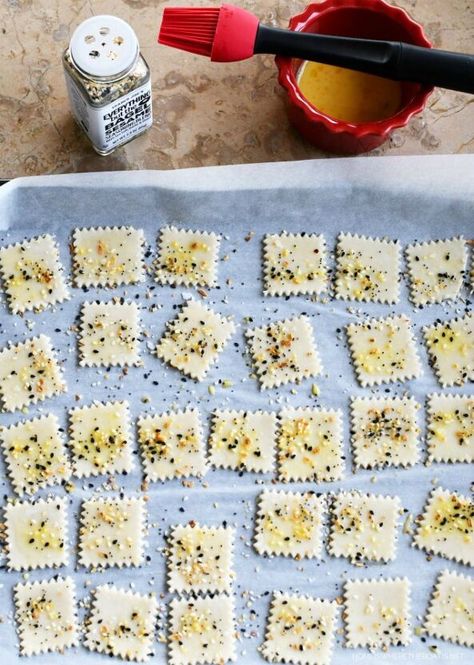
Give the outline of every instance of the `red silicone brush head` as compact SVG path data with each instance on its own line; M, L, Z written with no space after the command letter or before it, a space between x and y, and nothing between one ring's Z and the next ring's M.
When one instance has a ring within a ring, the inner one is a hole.
M193 53L210 57L212 61L221 62L230 62L243 60L251 57L254 52L254 47L258 26L258 19L251 13L232 5L225 4L218 8L165 8L158 38L159 43Z

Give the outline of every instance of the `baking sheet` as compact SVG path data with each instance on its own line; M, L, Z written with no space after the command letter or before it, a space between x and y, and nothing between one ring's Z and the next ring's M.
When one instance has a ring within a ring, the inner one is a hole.
M348 403L350 395L369 394L356 383L346 346L336 331L363 313L379 316L406 311L412 319L424 370L422 378L389 388L393 395L409 390L422 404L427 393L440 390L421 343L421 325L462 313L469 304L468 293L453 306L435 305L417 311L408 303L405 283L400 304L394 307L381 304L314 303L307 297L261 297L261 238L265 232L302 231L323 232L332 251L338 231L390 236L405 243L458 235L474 236L474 156L388 157L213 168L172 172L99 173L19 179L0 189L0 243L5 244L48 231L57 235L63 264L70 273L69 238L74 226L131 224L145 229L147 241L154 252L159 226L172 223L195 229L223 232L221 255L230 259L219 263L219 288L209 290L208 304L223 314L233 314L240 327L202 384L185 379L149 353L147 343L155 343L182 300L197 293L192 289L155 286L149 277L145 285L112 289L73 290L73 299L56 310L21 317L10 315L3 300L0 305L0 346L41 332L50 335L63 361L69 392L30 409L29 417L53 410L65 427L67 407L118 397L130 401L132 416L190 404L200 406L207 435L209 415L213 408L279 409L283 405L336 407L344 412L345 480L336 483L272 485L272 476L212 470L192 488L184 488L180 481L150 484L148 552L152 559L144 568L90 574L76 567L77 513L81 500L103 484L104 478L78 482L70 500L71 565L56 571L30 572L29 580L49 578L57 572L74 575L80 600L88 598L88 587L111 581L144 592L154 590L161 598L163 622L167 599L163 554L164 535L170 525L192 519L216 526L224 521L237 527L235 560L238 631L243 635L237 649L239 664L263 662L256 649L262 641L271 590L299 591L333 599L341 593L343 579L403 575L411 578L413 624L423 614L437 573L446 567L470 573L468 568L435 556L428 563L424 553L410 547L411 537L400 532L396 560L388 565L351 566L348 562L323 555L322 561L258 557L251 548L255 499L264 486L322 491L355 488L378 493L399 494L406 509L418 515L435 478L447 488L469 494L470 465L417 465L413 469L352 472L348 432ZM243 317L251 315L255 325L305 312L311 319L325 371L318 381L320 397L311 397L311 380L295 386L260 392L244 358ZM145 368L131 368L124 379L118 367L107 371L77 367L75 337L70 331L83 301L98 298L107 300L116 295L140 299L144 329L150 334L141 344ZM360 662L392 665L406 659L415 662L469 663L473 655L469 649L428 638L425 644L416 635L408 648L392 648L386 653L369 654L365 649L345 649L338 634L332 662L338 665ZM12 620L12 587L23 578L22 574L1 570L0 663L19 663L17 638ZM79 647L61 655L35 656L35 663L100 663L107 658ZM135 472L117 482L129 492L139 491L142 475L138 456ZM233 388L217 387L215 396L209 396L208 385L231 378ZM2 495L12 494L3 465L0 474ZM166 647L157 642L154 662L166 662ZM1 414L0 423L6 425L18 421L22 414ZM437 657L427 648L434 643L440 647ZM472 385L449 392L470 393ZM149 311L150 304L158 304L159 310ZM424 410L419 417L424 432ZM230 277L233 287L224 286Z

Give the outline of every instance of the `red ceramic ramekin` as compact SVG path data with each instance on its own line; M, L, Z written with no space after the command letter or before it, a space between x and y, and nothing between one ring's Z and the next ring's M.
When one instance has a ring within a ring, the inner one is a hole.
M402 82L402 106L396 114L384 120L364 123L353 123L337 120L321 112L302 96L297 84L297 73L302 61L298 59L276 56L276 63L279 70L279 82L286 89L288 96L288 110L290 121L307 140L325 151L342 154L356 154L369 151L381 145L395 128L405 126L413 115L421 111L433 89L429 87L407 82ZM291 18L288 26L291 30L351 37L403 41L425 47L432 47L422 28L404 10L390 5L382 0L324 0L308 6L302 13Z

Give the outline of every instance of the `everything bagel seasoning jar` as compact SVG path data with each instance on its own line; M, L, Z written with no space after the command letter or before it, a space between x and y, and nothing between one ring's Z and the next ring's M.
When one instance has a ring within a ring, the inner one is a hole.
M77 27L63 55L63 61L66 83L73 114L77 122L88 137L97 153L106 155L149 129L152 124L152 108L150 72L147 64L140 52L138 40L132 28L122 19L107 15L90 17Z

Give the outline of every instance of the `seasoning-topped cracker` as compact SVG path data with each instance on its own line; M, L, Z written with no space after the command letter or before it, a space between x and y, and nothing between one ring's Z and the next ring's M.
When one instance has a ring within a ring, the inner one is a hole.
M438 487L432 491L425 506L423 514L417 521L418 527L414 538L413 545L423 550L467 565L474 566L474 502L466 496Z
M57 497L53 499L39 499L33 502L19 501L7 504L5 508L6 532L6 537L8 557L8 566L10 570L32 570L37 568L56 567L68 564L67 531L67 500Z
M74 230L72 246L74 283L79 287L117 286L123 284L133 284L143 281L145 277L145 271L143 254L144 236L143 231L129 226L113 227L82 228Z
M305 557L310 558L320 557L322 548L322 523L325 506L324 499L310 491L302 493L271 491L264 491L259 495L255 539L255 548L259 554L278 555L288 556L298 559Z
M72 408L69 413L70 425L70 437L69 442L72 452L74 467L74 474L78 477L88 477L106 474L127 473L133 469L133 460L131 450L131 430L129 408L128 402L122 401L103 403L96 402L84 407Z
M0 248L0 271L11 311L15 313L21 313L32 310L39 310L51 305L62 302L70 297L64 278L63 268L60 262L58 248L54 237L48 234L44 235L5 247Z
M433 394L428 396L428 422L427 431L428 459L432 462L474 462L474 397L467 395L441 394Z
M365 469L399 466L405 467L413 465L419 460L420 454L418 444L420 430L417 420L417 413L420 407L413 397L387 397L356 397L351 400L351 419L352 429L351 442L353 447L355 467Z
M433 325L424 328L424 335L429 355L440 384L444 387L463 385L468 381L474 381L474 315L471 311L462 318L458 318L445 322L438 321Z
M392 645L407 645L411 640L410 611L410 581L406 578L385 578L381 579L363 579L346 581L344 589L345 605L344 617L346 633L346 647L368 647L374 649L384 649Z
M95 569L99 569L112 566L140 566L143 559L145 516L145 505L142 497L126 497L93 498L83 502L81 508L81 524L79 532L79 561L83 566Z
M71 471L63 440L63 436L56 417L52 414L48 414L29 420L20 422L9 427L0 428L0 438L2 445L10 479L17 494L22 495L27 494L32 495L42 488L59 484L69 479L71 475Z
M280 481L305 481L328 482L341 479L343 474L344 460L342 448L342 415L340 411L329 409L299 408L285 408L279 414L280 429L278 437L278 475Z
M284 232L280 234L272 234L264 236L264 294L272 295L319 294L328 288L328 277L326 265L326 249L325 240L322 235L301 233L297 234Z
M234 604L232 597L225 594L220 594L213 596L207 596L190 599L174 599L170 602L169 621L169 665L223 665L228 662L236 660Z
M274 413L258 411L254 412L229 410L225 411L218 410L213 413L211 434L209 439L210 455L210 463L217 467L242 471L269 472L273 470L276 432L276 417Z
M20 653L24 656L28 656L51 652L63 653L65 649L79 645L79 632L76 613L75 587L73 579L69 577L63 578L59 577L38 582L16 585L14 591L17 628L20 644Z
M465 240L461 238L453 238L453 239L425 242L409 245L406 250L407 261L410 280L410 297L413 303L419 306L431 303L437 303L458 297L464 278L467 256Z
M128 366L140 364L139 345L140 326L138 306L132 302L96 302L83 302L81 317L81 326L79 340L79 365L84 366Z
M395 559L395 547L397 532L397 524L401 507L400 498L370 494L363 494L357 491L337 493L330 505L331 524L328 550L333 556L349 558L354 563L362 560L387 562Z
M337 265L336 269L335 288L336 297L340 299L371 302L396 303L399 299L400 246L398 241L341 233L338 237L336 249L336 257Z
M322 372L322 365L314 342L312 328L306 316L301 316L274 322L262 327L246 330L249 348L257 376L263 389L271 388L292 382L298 382L306 378L318 375Z
M14 411L62 393L66 390L66 385L63 380L61 370L52 347L50 338L44 335L40 335L14 345L9 345L0 350L0 398L4 411Z
M163 480L193 476L202 476L207 472L203 439L199 413L197 409L188 408L182 411L177 411L161 414L141 416L138 421L138 440L146 478L151 481Z
M474 648L474 631L473 627L474 607L474 579L451 570L443 570L440 574L432 594L424 625L424 629L427 635Z
M156 281L163 284L206 286L215 286L217 275L217 263L220 241L220 237L214 233L178 229L172 226L161 228L158 252L158 257L155 262L156 268Z
M264 658L270 662L287 663L302 665L327 665L331 663L336 625L337 603L323 599L278 592L274 592L272 600L266 629L265 640L260 650Z
M157 356L185 374L199 381L203 380L210 368L214 363L230 337L234 333L235 327L231 319L223 317L196 300L189 300L182 308L178 316L167 324L167 329L157 346Z
M168 586L170 591L179 593L218 592L231 591L234 574L232 562L234 535L234 529L222 526L214 527L201 525L193 521L186 525L178 525L173 527L169 538L168 563Z
M91 614L87 619L84 645L91 651L97 652L131 661L144 662L154 655L153 647L155 628L158 610L158 605L154 594L139 594L107 584L98 586L94 589Z
M352 323L347 326L348 339L356 374L360 384L364 387L399 381L406 381L420 376L422 372L411 327L411 321L404 315L397 315L380 319L369 319L359 323Z

